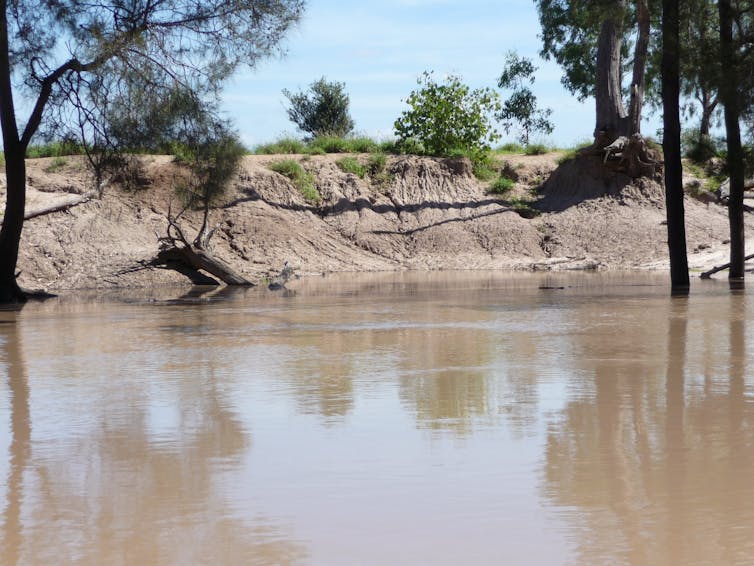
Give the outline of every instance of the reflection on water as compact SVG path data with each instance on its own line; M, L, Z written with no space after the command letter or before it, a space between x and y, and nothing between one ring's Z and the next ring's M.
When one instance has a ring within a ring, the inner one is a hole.
M694 288L690 297L671 297L663 276L607 274L508 275L474 274L391 274L298 281L295 294L284 296L258 291L189 294L176 302L168 290L158 290L146 301L137 293L104 299L80 295L0 314L0 476L0 564L338 564L579 563L639 564L744 563L754 555L754 451L754 414L747 361L753 348L745 324L752 311L750 294L710 282Z

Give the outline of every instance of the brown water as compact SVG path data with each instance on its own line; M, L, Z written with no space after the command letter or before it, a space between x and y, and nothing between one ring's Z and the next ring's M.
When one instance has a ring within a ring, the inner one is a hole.
M731 293L725 282L696 283L689 299L670 298L664 276L469 274L348 276L296 282L296 296L250 291L170 302L168 289L152 297L71 297L0 314L0 524L0 564L324 564L754 564L754 370L746 366L754 351L754 332L745 328L754 311L751 291Z

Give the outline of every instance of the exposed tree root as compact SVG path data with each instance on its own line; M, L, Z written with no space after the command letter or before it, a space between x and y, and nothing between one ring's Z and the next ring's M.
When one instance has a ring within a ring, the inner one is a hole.
M609 143L602 137L598 137L592 145L579 151L579 155L596 155L601 157L606 168L614 171L623 173L632 178L646 177L657 178L661 175L663 162L659 152L649 147L643 137L639 134L634 134L629 137L621 136Z

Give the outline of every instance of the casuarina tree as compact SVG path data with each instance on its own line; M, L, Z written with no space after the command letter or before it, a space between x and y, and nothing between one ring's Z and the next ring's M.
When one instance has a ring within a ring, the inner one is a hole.
M253 65L261 58L280 50L281 39L302 13L304 0L165 0L101 1L61 0L50 2L0 0L0 125L2 129L7 183L6 203L0 235L0 302L19 301L25 299L16 281L16 267L24 219L26 192L25 152L33 137L49 119L77 120L82 134L90 135L108 114L101 111L104 91L114 98L128 86L141 85L156 93L174 91L177 85L200 95L212 95L239 65ZM24 100L32 110L26 117L17 111L18 98Z

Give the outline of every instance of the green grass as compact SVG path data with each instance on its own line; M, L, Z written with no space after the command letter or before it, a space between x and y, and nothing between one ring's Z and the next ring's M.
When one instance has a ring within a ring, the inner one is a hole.
M336 165L344 172L353 174L363 179L367 173L367 167L361 164L357 158L351 156L347 156L337 160Z
M54 157L58 157L74 155L80 155L84 154L84 147L77 142L71 141L58 141L44 144L39 144L31 145L27 148L26 157L31 159L35 158Z
M314 183L314 175L305 171L301 164L292 159L284 159L270 164L269 169L289 178L292 182L299 190L306 201L312 204L319 204L322 199Z
M517 143L507 143L494 149L494 153L499 154L520 154L524 153L524 147Z
M266 155L275 154L302 154L307 153L307 145L301 141L293 138L289 138L282 138L272 143L260 145L253 149L253 153Z
M512 198L506 203L522 217L528 219L534 218L540 215L540 211L533 207L533 203L530 201L517 198Z

